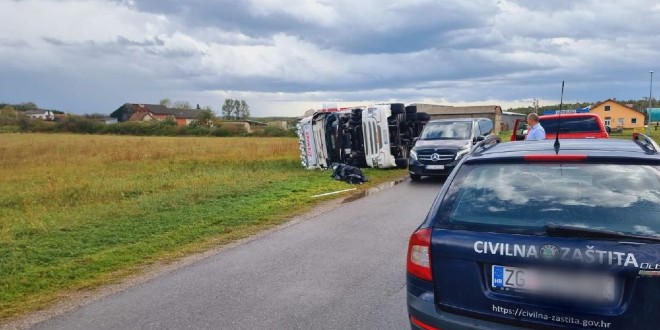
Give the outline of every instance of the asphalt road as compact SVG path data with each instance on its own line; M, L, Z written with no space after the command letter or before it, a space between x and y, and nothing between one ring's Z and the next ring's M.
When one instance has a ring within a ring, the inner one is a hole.
M34 325L33 329L290 329L408 329L405 296L405 262L408 237L425 216L442 183L438 181L424 181L416 184L406 180L396 186L348 203L326 213L217 254L200 262L99 300L77 310Z

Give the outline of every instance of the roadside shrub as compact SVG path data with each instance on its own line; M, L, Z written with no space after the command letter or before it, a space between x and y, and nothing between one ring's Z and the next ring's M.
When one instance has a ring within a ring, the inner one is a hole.
M201 125L195 122L187 126L180 126L172 119L147 121L143 122L124 122L107 125L101 120L88 116L66 115L54 121L45 121L24 116L13 116L9 110L5 110L0 119L0 132L15 132L70 133L93 134L146 136L204 136L227 137L233 136L238 137L296 137L295 130L285 130L270 126L258 127L251 133L247 132L245 122L215 121L212 127Z

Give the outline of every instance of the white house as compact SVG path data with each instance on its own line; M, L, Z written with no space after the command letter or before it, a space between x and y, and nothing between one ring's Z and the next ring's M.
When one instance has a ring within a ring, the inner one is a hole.
M24 116L25 115L31 118L45 120L54 120L55 117L53 112L50 110L28 110L24 112Z

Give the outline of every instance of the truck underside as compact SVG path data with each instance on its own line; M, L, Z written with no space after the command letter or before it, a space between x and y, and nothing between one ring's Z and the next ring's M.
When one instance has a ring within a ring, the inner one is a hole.
M335 164L341 163L359 167L391 168L395 167L406 168L409 152L424 126L430 118L427 113L418 113L415 106L406 106L400 103L393 103L346 109L335 111L319 111L310 116L301 119L296 127L300 141L301 161L304 168L328 168Z

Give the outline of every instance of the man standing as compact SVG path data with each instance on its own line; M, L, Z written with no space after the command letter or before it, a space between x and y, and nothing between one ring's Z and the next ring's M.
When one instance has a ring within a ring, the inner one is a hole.
M539 120L539 116L535 113L530 113L527 117L527 122L530 128L526 137L526 140L543 140L546 138L546 134L544 128L540 125Z

